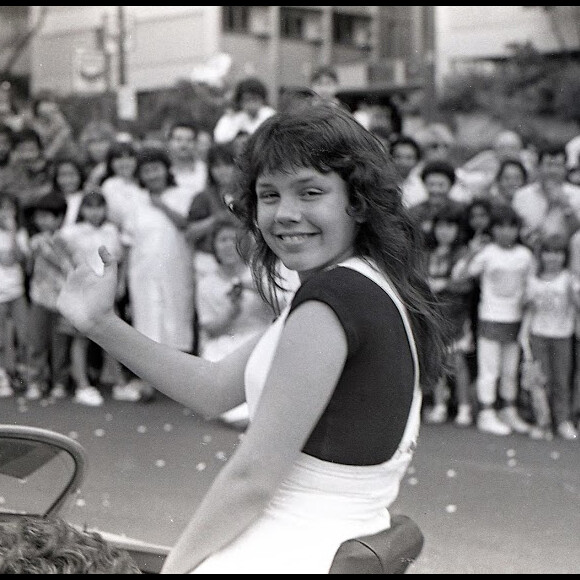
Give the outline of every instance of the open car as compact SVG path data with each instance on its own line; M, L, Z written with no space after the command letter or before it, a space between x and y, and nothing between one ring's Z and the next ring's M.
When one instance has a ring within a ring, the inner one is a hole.
M0 523L13 521L23 517L65 517L66 506L75 499L84 481L87 471L88 460L86 452L80 443L68 436L47 429L20 425L0 425ZM171 547L152 544L101 530L95 529L106 541L129 552L143 573L158 574Z
M87 472L88 460L86 452L80 443L68 436L48 429L19 425L0 424L0 525L26 517L42 518L59 517L66 519L64 512L67 506L79 494ZM376 534L346 541L339 547L329 573L348 574L402 574L419 555L423 546L423 534L415 522L407 516L395 513L392 517L390 529ZM109 543L128 552L143 573L158 575L170 550L170 546L158 545L107 532L100 529L82 527L87 531L96 531Z

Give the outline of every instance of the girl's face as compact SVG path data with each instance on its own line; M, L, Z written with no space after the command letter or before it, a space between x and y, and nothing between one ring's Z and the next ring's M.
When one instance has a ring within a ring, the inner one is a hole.
M82 204L79 211L81 216L82 216L83 220L97 227L101 225L105 222L107 214L107 210L106 205L87 204Z
M111 167L115 175L122 177L126 179L131 179L134 177L135 171L137 164L137 160L135 156L131 155L122 155L111 160Z
M545 274L554 274L560 272L564 268L566 257L564 250L551 250L545 249L541 251L540 257L542 264L542 269Z
M168 178L168 171L166 165L161 161L151 161L141 165L139 172L140 177L147 190L148 190L152 193L162 193L167 188Z
M249 92L241 95L240 102L240 109L248 114L251 118L255 118L258 114L260 110L265 104L264 100L260 95L253 93Z
M257 206L257 224L265 241L286 267L297 272L301 280L318 271L336 264L353 255L358 224L347 212L349 208L349 199L346 182L335 172L321 173L312 168L301 168L290 172L276 172L259 175L256 184Z
M472 229L476 232L480 232L484 230L489 227L490 221L490 215L486 208L482 206L476 205L471 208L469 216L469 224Z
M234 174L235 166L233 163L229 163L225 161L220 161L215 162L210 168L213 178L217 184L221 186L231 183Z
M525 184L525 178L521 170L518 166L509 164L505 166L503 171L498 180L499 185L503 192L507 194L512 194L517 189L522 188Z
M82 178L78 169L73 163L62 163L56 167L56 180L60 188L63 193L76 193L81 187Z
M219 263L223 265L236 265L242 262L242 259L237 249L237 231L235 227L227 226L221 229L216 235L214 241L214 250L215 256Z
M459 232L459 228L458 224L454 222L442 221L437 221L434 226L433 232L438 244L441 245L448 246L454 243L457 238Z
M497 223L492 228L492 235L495 242L500 246L504 248L512 247L516 243L519 233L519 229L517 225L508 223Z
M393 160L399 171L403 177L407 177L418 161L416 151L413 146L405 143L400 143L393 148L392 155Z
M55 214L49 211L41 209L37 209L34 213L33 221L37 228L42 232L54 233L61 226L64 216Z

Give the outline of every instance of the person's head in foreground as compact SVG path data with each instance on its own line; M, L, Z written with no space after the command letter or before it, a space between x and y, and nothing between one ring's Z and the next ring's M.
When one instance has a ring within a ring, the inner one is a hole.
M141 574L138 566L127 551L114 547L96 532L81 531L60 518L38 518L28 517L13 521L0 523L0 574Z
M278 259L290 270L295 270L303 281L315 272L331 267L350 257L366 258L387 274L411 314L415 334L424 347L420 351L431 354L422 361L424 378L429 380L431 372L440 373L438 338L431 330L438 317L424 273L423 246L420 232L402 203L397 169L385 156L384 147L376 137L361 126L349 112L328 104L310 104L270 118L251 136L239 160L238 173L234 179L237 189L235 211L257 239L251 261L258 286L267 300L276 284ZM267 288L260 285L264 272L269 283Z

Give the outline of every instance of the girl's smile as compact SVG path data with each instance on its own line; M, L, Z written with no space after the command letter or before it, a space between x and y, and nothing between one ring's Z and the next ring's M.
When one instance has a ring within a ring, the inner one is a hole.
M302 280L311 273L340 262L353 254L357 227L356 220L348 214L349 202L346 183L336 172L322 173L312 168L301 168L291 172L280 172L261 174L256 183L256 192L258 200L257 213L258 226L266 242L288 268L297 271Z

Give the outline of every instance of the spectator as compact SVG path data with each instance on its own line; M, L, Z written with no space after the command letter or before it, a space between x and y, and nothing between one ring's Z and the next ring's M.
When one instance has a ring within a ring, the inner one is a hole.
M519 189L514 193L512 205L522 220L522 240L531 247L542 237L556 234L570 237L580 227L580 187L566 181L567 167L567 156L564 146L558 145L550 145L539 150L538 157L538 176L535 181Z
M518 414L517 406L519 381L520 348L518 338L523 315L524 295L527 281L536 266L532 251L520 242L519 235L521 220L511 206L503 205L493 207L491 226L492 242L482 247L472 247L454 269L453 276L459 281L469 278L479 278L481 293L478 311L477 333L477 377L476 386L479 409L477 427L480 431L496 435L507 435L514 431L518 433L527 433L530 427ZM498 400L498 385L503 407L498 414L496 407Z
M389 150L394 163L399 173L400 179L400 186L403 198L403 202L408 208L415 205L426 199L425 185L416 170L422 158L422 151L419 145L415 139L407 135L401 135L389 143Z
M194 198L206 187L208 174L206 161L201 158L198 149L198 139L200 131L199 127L193 123L183 122L174 122L168 130L167 147L172 166L172 172L177 183L182 189L186 198L183 202L189 205Z
M16 378L17 370L25 364L28 344L28 303L25 284L25 264L28 245L28 235L20 223L20 214L15 198L0 191L0 398L14 395L12 384Z
M60 322L62 318L56 307L56 300L66 276L63 262L54 261L52 248L65 217L67 207L66 201L62 195L52 192L40 199L31 210L31 222L36 229L30 240L29 261L28 269L30 276L30 296L28 368L27 386L25 397L30 400L36 400L53 391L58 397L66 392L69 379L69 338L61 332Z
M340 102L336 95L339 88L339 78L337 70L332 65L325 65L315 68L310 77L310 88L315 92L317 96L324 100L328 101L334 104L340 104Z
M138 152L133 142L116 142L111 145L107 153L105 173L101 185L101 190L107 201L108 219L118 227L121 232L124 228L126 221L130 218L139 199L146 199L146 194L139 185L136 174Z
M0 122L0 192L4 189L9 173L9 168L10 158L14 143L14 132L9 125Z
M98 189L85 192L80 203L78 221L72 224L64 225L57 236L64 241L76 260L84 260L98 272L102 272L103 268L98 252L99 247L105 246L118 262L120 270L118 280L117 299L125 293L126 252L121 240L121 235L116 225L108 220L106 199ZM98 386L92 385L89 374L89 340L83 335L79 333L69 324L64 321L61 330L71 335L71 377L75 384L74 402L90 406L101 406L104 402L104 398ZM124 400L131 400L135 401L139 399L139 394L136 390L126 386L121 367L117 362L109 359L107 368L110 373L114 369L112 392L113 398ZM104 356L110 359L110 355L104 352Z
M575 440L579 436L572 420L573 339L576 313L580 307L580 280L575 279L568 267L569 248L567 237L560 235L540 240L537 251L538 268L528 280L525 296L525 322L521 335L521 340L528 342L533 359L539 363L541 371L546 379L546 387L552 420L550 425L541 425L549 428L565 440Z
M109 121L103 120L91 121L82 129L78 141L87 177L86 182L87 187L97 186L101 183L106 170L106 160L109 149L116 140L117 136L117 132L115 128Z
M507 158L501 161L496 175L489 188L489 197L494 201L503 203L512 204L515 193L517 190L525 186L528 182L528 171L522 162L517 159Z
M62 195L65 199L67 203L67 210L63 224L63 226L73 224L78 220L80 204L84 194L85 180L85 175L83 165L76 157L70 156L62 156L53 161L52 166L52 171L53 191Z
M45 158L50 161L55 159L60 156L73 154L75 150L75 142L72 127L62 111L59 103L54 95L48 92L44 92L33 99L32 108L32 117L29 122L31 127L35 130L41 139Z
M169 157L162 149L145 147L139 151L136 174L140 184L147 192L147 199L136 204L135 210L126 224L126 241L129 246L128 263L128 287L133 326L141 333L153 340L185 352L192 352L194 345L194 270L189 246L184 234L187 223L188 197L177 184L174 178ZM155 396L154 386L138 380L135 385L142 391L142 401L152 400Z
M244 131L251 135L264 121L276 112L268 103L268 92L264 83L256 77L249 77L238 82L234 90L233 109L228 109L218 120L214 129L214 139L216 143L220 143L232 141L240 131Z
M452 277L453 268L466 252L464 210L453 204L445 204L433 215L433 229L434 245L428 255L428 280L430 287L441 303L445 319L449 325L449 337L451 341L448 351L449 372L442 375L434 388L433 399L433 407L425 413L425 421L429 423L443 423L447 420L451 395L450 378L455 385L455 401L457 405L457 413L455 417L455 424L462 427L472 425L472 396L470 391L471 379L466 354L473 349L473 342L470 318L470 302L472 287L472 279L457 280Z

